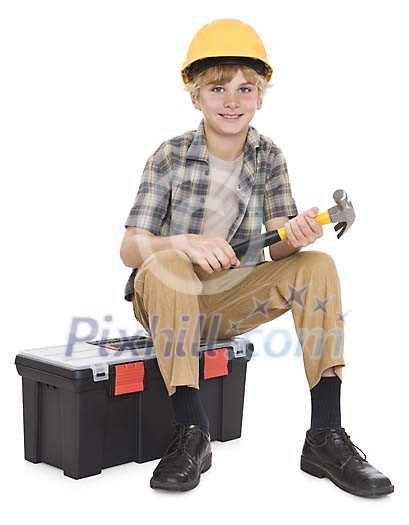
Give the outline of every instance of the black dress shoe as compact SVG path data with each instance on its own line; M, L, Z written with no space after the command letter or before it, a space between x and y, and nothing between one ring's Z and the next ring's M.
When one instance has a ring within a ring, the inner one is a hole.
M354 495L366 497L377 497L389 494L395 490L389 479L367 462L365 454L351 442L350 437L342 427L328 430L307 431L301 458L301 470L319 478L327 477L340 488ZM363 453L364 458L359 454L358 450Z
M176 424L174 435L157 467L155 468L150 483L151 488L178 491L187 491L193 489L200 483L200 474L210 469L212 461L211 444L210 434L205 432L198 426L193 424L189 425Z

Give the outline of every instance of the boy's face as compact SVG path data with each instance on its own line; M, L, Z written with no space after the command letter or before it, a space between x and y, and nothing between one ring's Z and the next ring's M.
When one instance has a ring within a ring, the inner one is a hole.
M262 96L259 95L257 86L247 81L240 69L229 83L223 85L214 83L202 86L198 94L195 95L191 94L192 102L195 108L201 110L206 124L215 132L222 135L233 135L241 133L247 129L256 111L261 108L262 100ZM234 118L227 118L229 114Z

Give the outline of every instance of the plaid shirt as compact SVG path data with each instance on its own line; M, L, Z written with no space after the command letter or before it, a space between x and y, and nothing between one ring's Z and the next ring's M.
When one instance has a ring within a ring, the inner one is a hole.
M205 205L209 182L209 168L204 123L202 119L196 131L190 131L166 141L151 155L147 161L136 197L124 226L132 226L145 229L158 236L171 236L189 233L200 234L205 211ZM232 245L253 238L261 233L262 224L273 218L285 216L291 217L298 214L296 204L292 196L285 158L280 149L268 138L258 133L256 129L250 126L244 148L243 166L237 189L239 200L239 214L231 227L226 240ZM134 293L133 284L137 269L133 269L125 288L125 299L130 302ZM260 249L257 262L265 261L263 249Z

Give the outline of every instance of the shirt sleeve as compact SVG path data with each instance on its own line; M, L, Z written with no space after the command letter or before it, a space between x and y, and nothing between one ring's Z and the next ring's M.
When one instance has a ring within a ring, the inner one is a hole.
M271 168L266 176L266 187L264 197L264 215L263 222L265 223L272 218L285 217L292 217L298 215L297 207L294 199L292 195L286 161L281 150L279 150L274 157Z
M161 225L168 211L170 201L171 189L171 169L170 156L167 152L163 143L147 161L142 175L140 185L132 207L126 220L125 227L130 226L146 229L155 235L159 235Z

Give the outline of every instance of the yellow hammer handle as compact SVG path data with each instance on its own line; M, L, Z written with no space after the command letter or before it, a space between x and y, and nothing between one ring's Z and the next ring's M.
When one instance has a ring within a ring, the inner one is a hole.
M332 222L330 217L328 211L325 211L314 218L322 225L328 224ZM282 227L277 230L281 240L283 240L287 237L285 227Z

